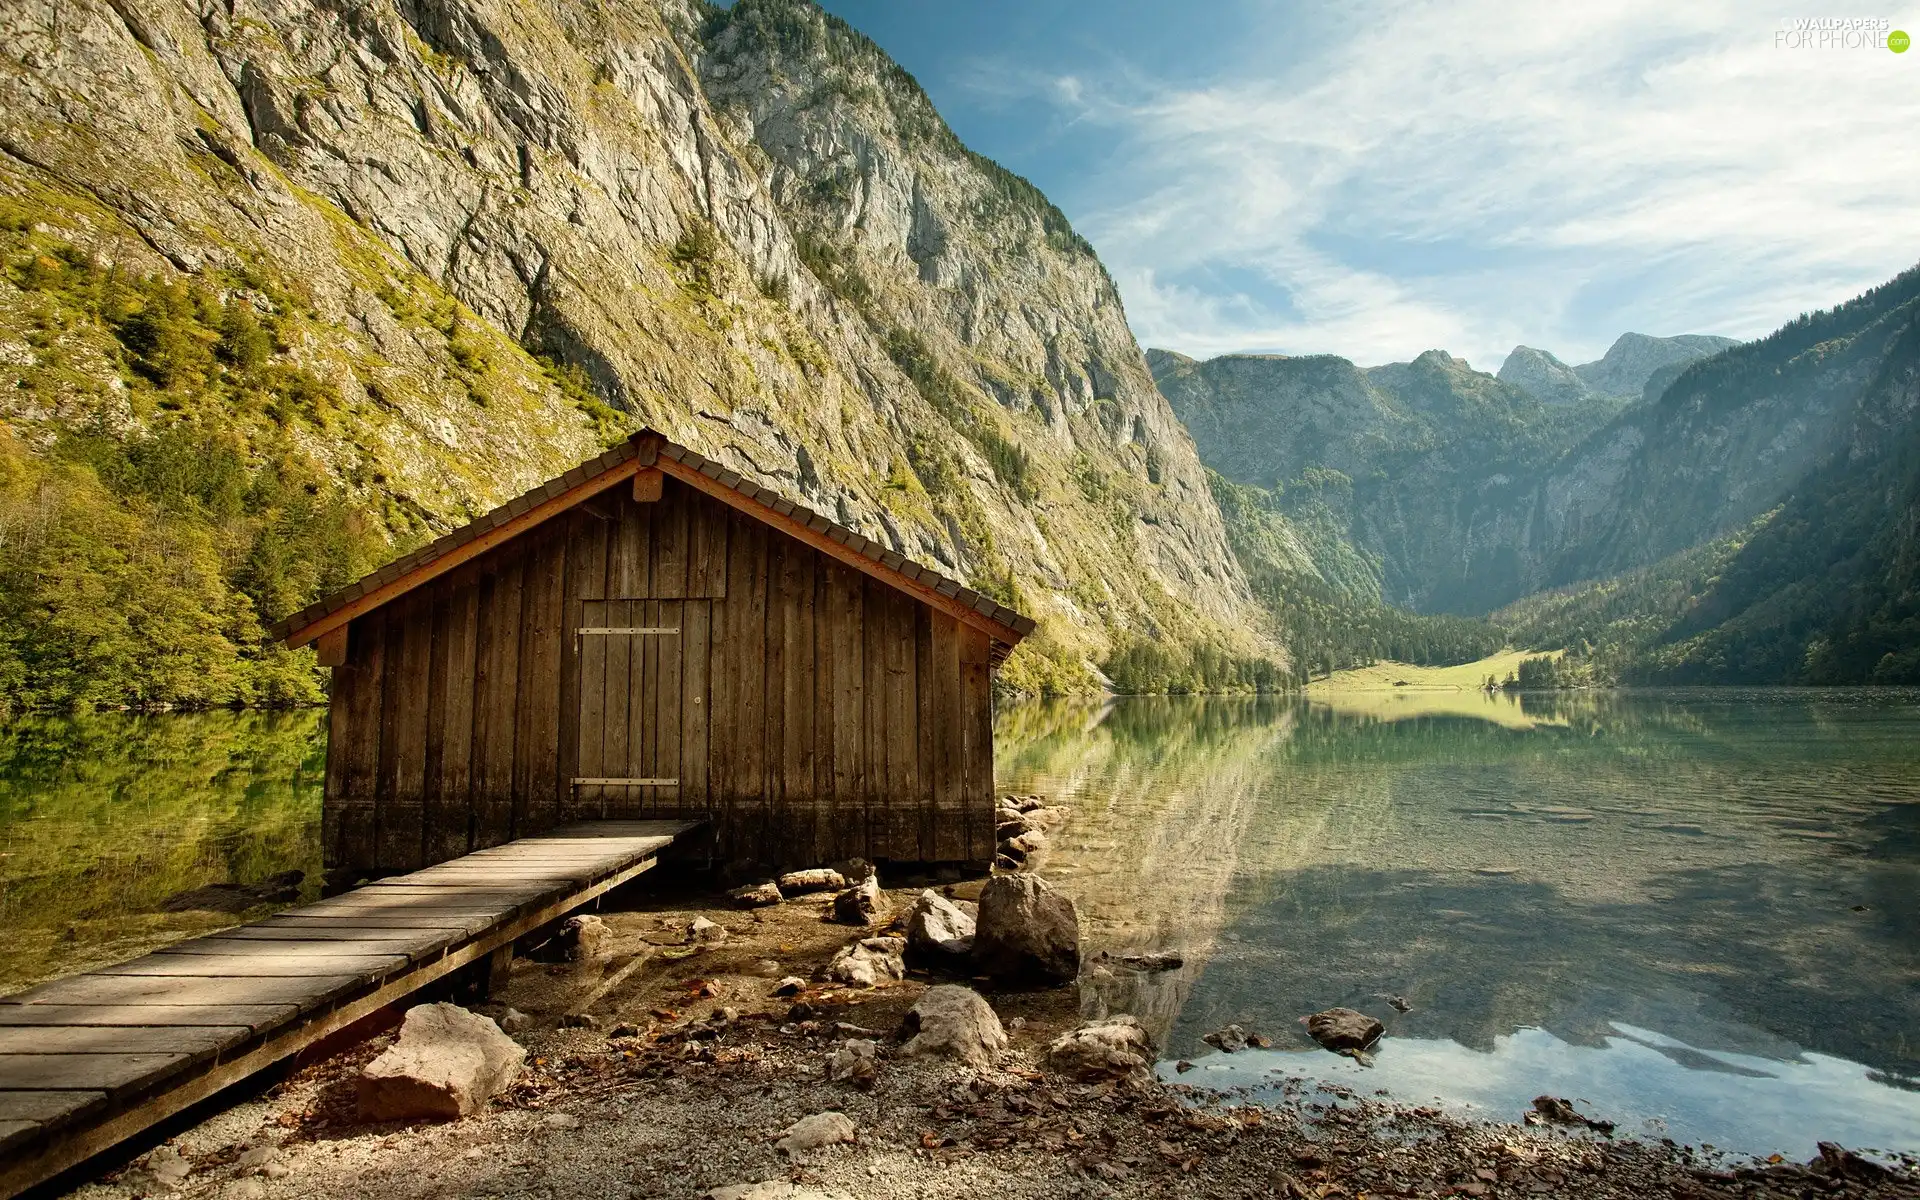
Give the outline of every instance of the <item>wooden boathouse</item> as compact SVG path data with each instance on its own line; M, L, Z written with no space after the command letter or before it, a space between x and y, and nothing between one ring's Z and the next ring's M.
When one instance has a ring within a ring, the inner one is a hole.
M313 643L333 674L323 826L326 865L346 873L408 871L583 820L710 820L717 857L784 867L858 856L876 861L985 864L993 857L991 671L1034 626L1030 619L763 488L651 430L284 620L273 632L293 646Z

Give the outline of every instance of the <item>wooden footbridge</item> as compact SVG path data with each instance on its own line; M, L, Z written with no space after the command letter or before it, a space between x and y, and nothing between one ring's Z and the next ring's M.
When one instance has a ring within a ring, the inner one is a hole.
M471 963L511 953L513 942L649 869L695 822L636 821L581 824L487 849L122 963L41 985L0 1000L0 1196L12 1197Z

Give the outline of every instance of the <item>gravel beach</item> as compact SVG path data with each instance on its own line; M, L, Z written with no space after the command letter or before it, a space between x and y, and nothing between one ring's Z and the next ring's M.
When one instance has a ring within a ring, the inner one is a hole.
M143 1195L258 1200L622 1197L864 1198L1177 1197L1920 1197L1914 1178L1835 1151L1811 1165L1721 1163L1669 1144L1614 1141L1581 1129L1462 1122L1437 1109L1401 1107L1332 1087L1304 1088L1279 1105L1238 1105L1228 1096L1140 1076L1070 1076L1048 1067L1046 1044L1082 1021L1072 988L1010 992L973 980L1005 1025L1010 1044L989 1067L902 1053L899 1029L914 1001L937 979L917 972L867 989L816 980L836 951L865 932L830 922L831 894L746 911L713 894L690 906L683 896L599 914L605 927L590 959L577 962L520 961L511 980L477 1009L506 1020L529 1053L520 1078L479 1113L457 1122L367 1124L356 1118L355 1075L394 1039L390 1029L308 1063L162 1143L151 1139L70 1192L87 1200ZM775 1144L799 1120L824 1113L844 1114L853 1139L789 1153ZM832 1082L828 1057L856 1042L875 1043L872 1073ZM919 888L889 891L892 912L903 913ZM948 889L964 900L978 882Z

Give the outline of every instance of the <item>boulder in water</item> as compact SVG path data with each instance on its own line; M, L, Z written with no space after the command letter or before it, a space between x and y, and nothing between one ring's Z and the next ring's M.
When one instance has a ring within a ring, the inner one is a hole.
M1309 1034L1321 1045L1330 1050L1363 1050L1379 1039L1384 1032L1384 1025L1375 1018L1349 1008L1337 1007L1302 1018Z

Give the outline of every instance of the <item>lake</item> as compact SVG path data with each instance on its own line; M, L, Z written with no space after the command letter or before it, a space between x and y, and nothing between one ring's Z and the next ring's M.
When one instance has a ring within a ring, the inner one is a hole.
M289 712L128 715L102 714L63 718L24 718L0 725L0 926L9 953L0 956L0 992L12 992L41 979L135 957L178 939L232 923L234 918L202 910L166 911L168 898L212 883L255 883L290 870L304 873L300 895L317 899L320 887L320 808L324 778L325 712L315 709Z
M1366 693L1310 698L1154 698L1008 705L996 721L1002 790L1041 792L1074 810L1043 870L1081 904L1089 950L1181 952L1185 966L1156 976L1095 966L1082 985L1086 1012L1135 1012L1164 1044L1166 1078L1266 1096L1321 1081L1513 1121L1543 1092L1577 1099L1627 1133L1805 1159L1821 1137L1863 1148L1920 1151L1920 694L1903 691L1581 693L1563 697ZM209 911L166 912L167 899L194 888L303 871L302 897L316 895L325 714L308 712L22 719L0 730L0 991L136 953L233 920ZM1334 1004L1370 1011L1389 1027L1370 1068L1317 1049L1297 1019ZM1273 1038L1274 1048L1220 1055L1200 1039L1230 1021Z
M1920 694L1784 690L1510 696L1361 694L1318 700L1130 699L1099 707L1060 705L1007 713L1001 729L1002 788L1048 794L1075 810L1043 870L1080 901L1094 949L1179 951L1186 967L1156 976L1114 969L1084 985L1086 1012L1133 1011L1163 1040L1167 1079L1278 1096L1290 1081L1324 1082L1513 1121L1543 1092L1575 1099L1625 1133L1805 1159L1820 1138L1881 1150L1920 1150ZM1388 1026L1371 1068L1318 1049L1297 1022L1303 1015L1340 1004L1378 1015ZM1200 1039L1230 1022L1272 1037L1273 1049L1221 1055Z

